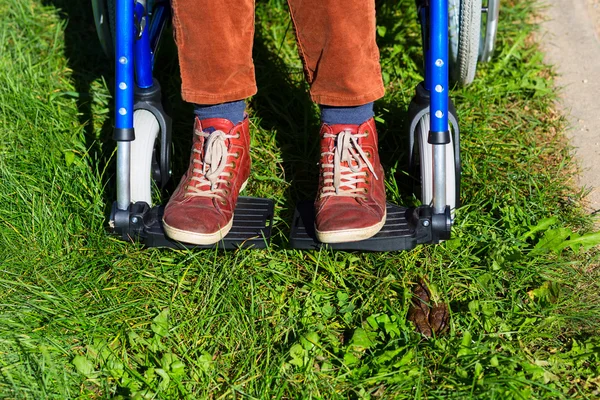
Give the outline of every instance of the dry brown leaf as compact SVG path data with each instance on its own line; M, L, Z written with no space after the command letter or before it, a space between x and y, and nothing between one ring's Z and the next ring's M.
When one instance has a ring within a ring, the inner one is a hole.
M412 304L409 310L408 318L415 326L416 330L428 338L434 335L439 336L446 332L448 328L449 316L448 307L444 302L434 303L431 297L431 293L428 287L427 281L424 277L414 286L413 293Z

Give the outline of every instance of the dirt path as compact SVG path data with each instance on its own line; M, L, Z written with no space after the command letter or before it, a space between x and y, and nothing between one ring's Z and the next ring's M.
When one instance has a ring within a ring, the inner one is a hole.
M591 190L588 199L590 212L600 210L600 0L543 0L548 6L545 12L547 21L543 23L542 43L546 54L546 61L556 66L558 74L557 83L561 90L560 102L562 108L568 116L570 127L568 134L582 169L579 184Z

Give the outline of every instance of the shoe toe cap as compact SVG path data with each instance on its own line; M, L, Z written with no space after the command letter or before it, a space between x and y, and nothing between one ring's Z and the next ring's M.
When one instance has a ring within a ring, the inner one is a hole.
M379 215L371 210L357 204L356 206L341 205L336 207L331 207L327 210L321 210L317 215L315 223L317 230L322 231L342 231L367 228L379 224L382 220L384 215Z
M214 207L208 206L189 205L187 206L181 205L175 210L166 209L163 218L164 223L170 227L183 231L204 234L211 234L219 231L228 224L229 220L219 210Z

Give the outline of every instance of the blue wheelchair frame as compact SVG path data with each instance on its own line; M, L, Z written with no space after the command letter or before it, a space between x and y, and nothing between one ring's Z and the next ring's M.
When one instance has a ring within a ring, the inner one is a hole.
M163 135L169 135L161 140L160 161L159 172L154 175L163 187L169 176L169 152L168 143L170 139L171 123L161 105L161 92L157 81L153 79L154 57L165 25L169 16L170 5L168 1L156 2L151 14L147 8L148 4L147 0L134 2L130 0L116 0L115 53L115 69L116 73L115 96L115 125L114 138L117 142L117 204L119 210L127 210L130 203L130 167L129 162L130 144L135 138L133 113L139 108L147 109L153 113L159 122Z
M169 164L170 121L160 106L160 87L152 74L155 53L164 26L169 19L170 4L169 0L116 0L116 54L115 123L114 138L117 142L117 199L111 215L111 226L124 238L131 238L133 232L143 229L140 224L148 210L144 209L134 212L130 203L130 144L135 138L133 114L137 108L149 109L158 118L163 136L161 141L159 181L162 187L170 175ZM458 128L452 105L449 96L448 46L448 0L417 0L418 16L422 27L425 65L425 81L421 84L413 103L421 101L411 123L411 147L414 143L413 130L419 118L428 113L430 118L430 129L428 142L433 145L434 176L433 191L433 207L423 206L415 210L399 209L399 213L405 214L411 228L411 238L392 246L340 247L346 249L389 250L409 249L420 243L435 243L449 238L452 221L446 195L445 146L451 143L449 124L454 126L455 147L458 151Z
M449 42L448 33L448 0L429 0L429 8L421 6L419 11L421 24L424 28L424 33L429 35L429 48L425 44L425 89L430 93L430 110L429 114L431 130L429 136L428 142L434 145L433 157L434 161L434 171L433 202L434 214L441 214L445 212L447 201L445 197L446 190L445 167L445 160L446 154L444 150L445 145L450 144L449 119L449 65L448 46ZM427 24L427 13L429 13L429 24Z

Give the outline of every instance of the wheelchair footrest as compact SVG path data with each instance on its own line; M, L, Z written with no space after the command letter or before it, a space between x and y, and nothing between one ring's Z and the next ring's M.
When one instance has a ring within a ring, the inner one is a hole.
M323 244L317 240L314 227L314 209L313 202L300 202L296 209L293 222L290 240L291 247L298 249L318 249L325 246L334 250L349 250L381 252L382 251L399 251L412 249L420 244L437 242L432 234L431 207L422 207L410 209L388 203L386 222L380 232L373 237L366 240L343 243Z
M233 225L227 236L214 245L198 245L183 243L172 240L165 235L162 224L162 218L164 211L164 205L151 208L145 203L135 203L130 206L129 215L129 233L118 227L114 229L124 240L137 240L148 247L157 247L183 249L190 249L195 248L202 249L217 248L221 249L254 248L266 248L270 241L274 210L274 204L272 200L268 199L245 197L239 197L234 214ZM113 206L113 215L115 212L115 206ZM111 221L116 220L111 217Z

